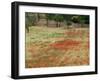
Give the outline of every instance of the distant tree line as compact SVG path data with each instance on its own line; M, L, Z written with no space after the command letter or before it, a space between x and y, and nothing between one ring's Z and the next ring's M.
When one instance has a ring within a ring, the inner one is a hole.
M42 14L45 16L47 28L50 20L51 22L52 20L56 22L55 25L56 23L56 27L60 27L61 23L64 22L66 26L72 25L72 23L81 24L89 24L89 16L87 15L76 15L62 14ZM36 13L26 12L25 15L25 25L28 32L29 32L29 27L32 26L36 25L40 19L41 15L40 17L41 13Z

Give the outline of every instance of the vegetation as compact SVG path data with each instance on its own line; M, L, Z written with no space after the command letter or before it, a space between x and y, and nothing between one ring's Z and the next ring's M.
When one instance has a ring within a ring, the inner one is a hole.
M29 27L34 25L36 21L36 16L32 13L30 13L26 12L25 17L25 26L27 30L28 33L29 31Z
M72 25L72 23L75 23L83 25L84 24L89 24L89 16L87 15L75 15L61 14L45 14L41 13L43 14L39 13L34 13L26 12L25 17L25 25L28 32L29 32L29 28L28 27L32 26L37 25L39 21L41 18L40 16L42 15L46 16L44 18L46 21L47 22L45 26L47 26L47 28L50 21L55 21L56 27L61 27L61 23L64 23L62 24L66 25L66 27L70 25Z
M89 32L88 26L87 28L76 28L68 29L64 29L61 27L57 28L59 27L51 28L53 27L42 27L34 26L29 28L30 32L28 33L26 33L26 40L25 44L26 48L25 67L28 68L33 68L48 67L52 67L69 66L73 66L88 65L89 63Z

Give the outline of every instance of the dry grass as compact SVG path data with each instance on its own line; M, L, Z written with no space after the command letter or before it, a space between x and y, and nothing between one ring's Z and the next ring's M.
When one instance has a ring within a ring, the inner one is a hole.
M45 67L49 67L66 66L74 66L85 65L89 65L89 28L74 28L70 29L56 28L38 27L30 27L30 32L28 33L26 33L26 48L25 67L28 68L34 68Z

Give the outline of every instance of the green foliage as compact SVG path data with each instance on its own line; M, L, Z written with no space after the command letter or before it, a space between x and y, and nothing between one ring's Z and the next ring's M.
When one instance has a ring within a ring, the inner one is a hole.
M47 14L46 16L48 20L52 20L59 21L60 22L64 20L64 19L63 15L59 14Z
M72 16L72 22L77 23L81 22L80 21L80 20L79 16Z
M87 15L78 15L64 14L54 14L48 13L50 14L45 13L47 14L44 14L44 18L46 18L47 25L48 27L49 21L54 20L52 21L56 21L55 22L56 27L60 27L61 25L61 23L63 23L68 26L72 24L72 23L83 24L89 24L89 16ZM28 29L28 27L32 26L38 23L38 22L41 18L40 17L41 13L34 13L26 12L25 15L25 24L27 31ZM42 12L42 14L43 14L43 13Z
M54 20L54 18L55 14L46 14L46 18L49 20Z
M25 15L25 27L27 31L28 33L29 31L29 27L35 25L36 19L36 17L34 13L26 12Z
M72 15L63 15L66 26L67 24L68 26L72 24L71 18L72 20Z
M25 21L26 27L29 26L30 26L34 25L36 21L35 22L36 18L35 14L27 12L25 14Z
M71 21L71 20L73 16L71 15L66 15L64 14L63 16L65 21Z
M58 23L59 22L63 22L64 20L66 25L71 25L73 23L88 24L89 24L89 16L81 15L72 15L58 14L47 14L46 16L48 20L53 20L57 22Z
M54 19L55 21L60 22L64 21L64 18L62 14L55 14Z
M89 16L85 15L79 15L75 16L72 16L72 22L76 23L85 24L89 24Z
M89 24L89 16L79 16L80 22L81 23Z

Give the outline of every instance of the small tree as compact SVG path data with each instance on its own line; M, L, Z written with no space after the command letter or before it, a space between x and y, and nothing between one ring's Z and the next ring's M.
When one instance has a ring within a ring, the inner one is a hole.
M54 16L56 15L52 14L46 14L46 15L47 27L48 25L48 21L50 20L54 20Z
M56 27L60 27L61 22L65 21L64 20L64 18L62 14L55 14L54 19L56 22Z
M72 20L72 15L66 15L68 14L64 15L63 15L65 23L68 27L72 24L71 18Z
M29 27L33 25L35 25L36 19L36 18L35 14L27 12L25 14L25 27L28 33L29 31Z
M71 18L72 22L77 23L81 22L80 21L80 20L79 16L72 16L72 20Z

